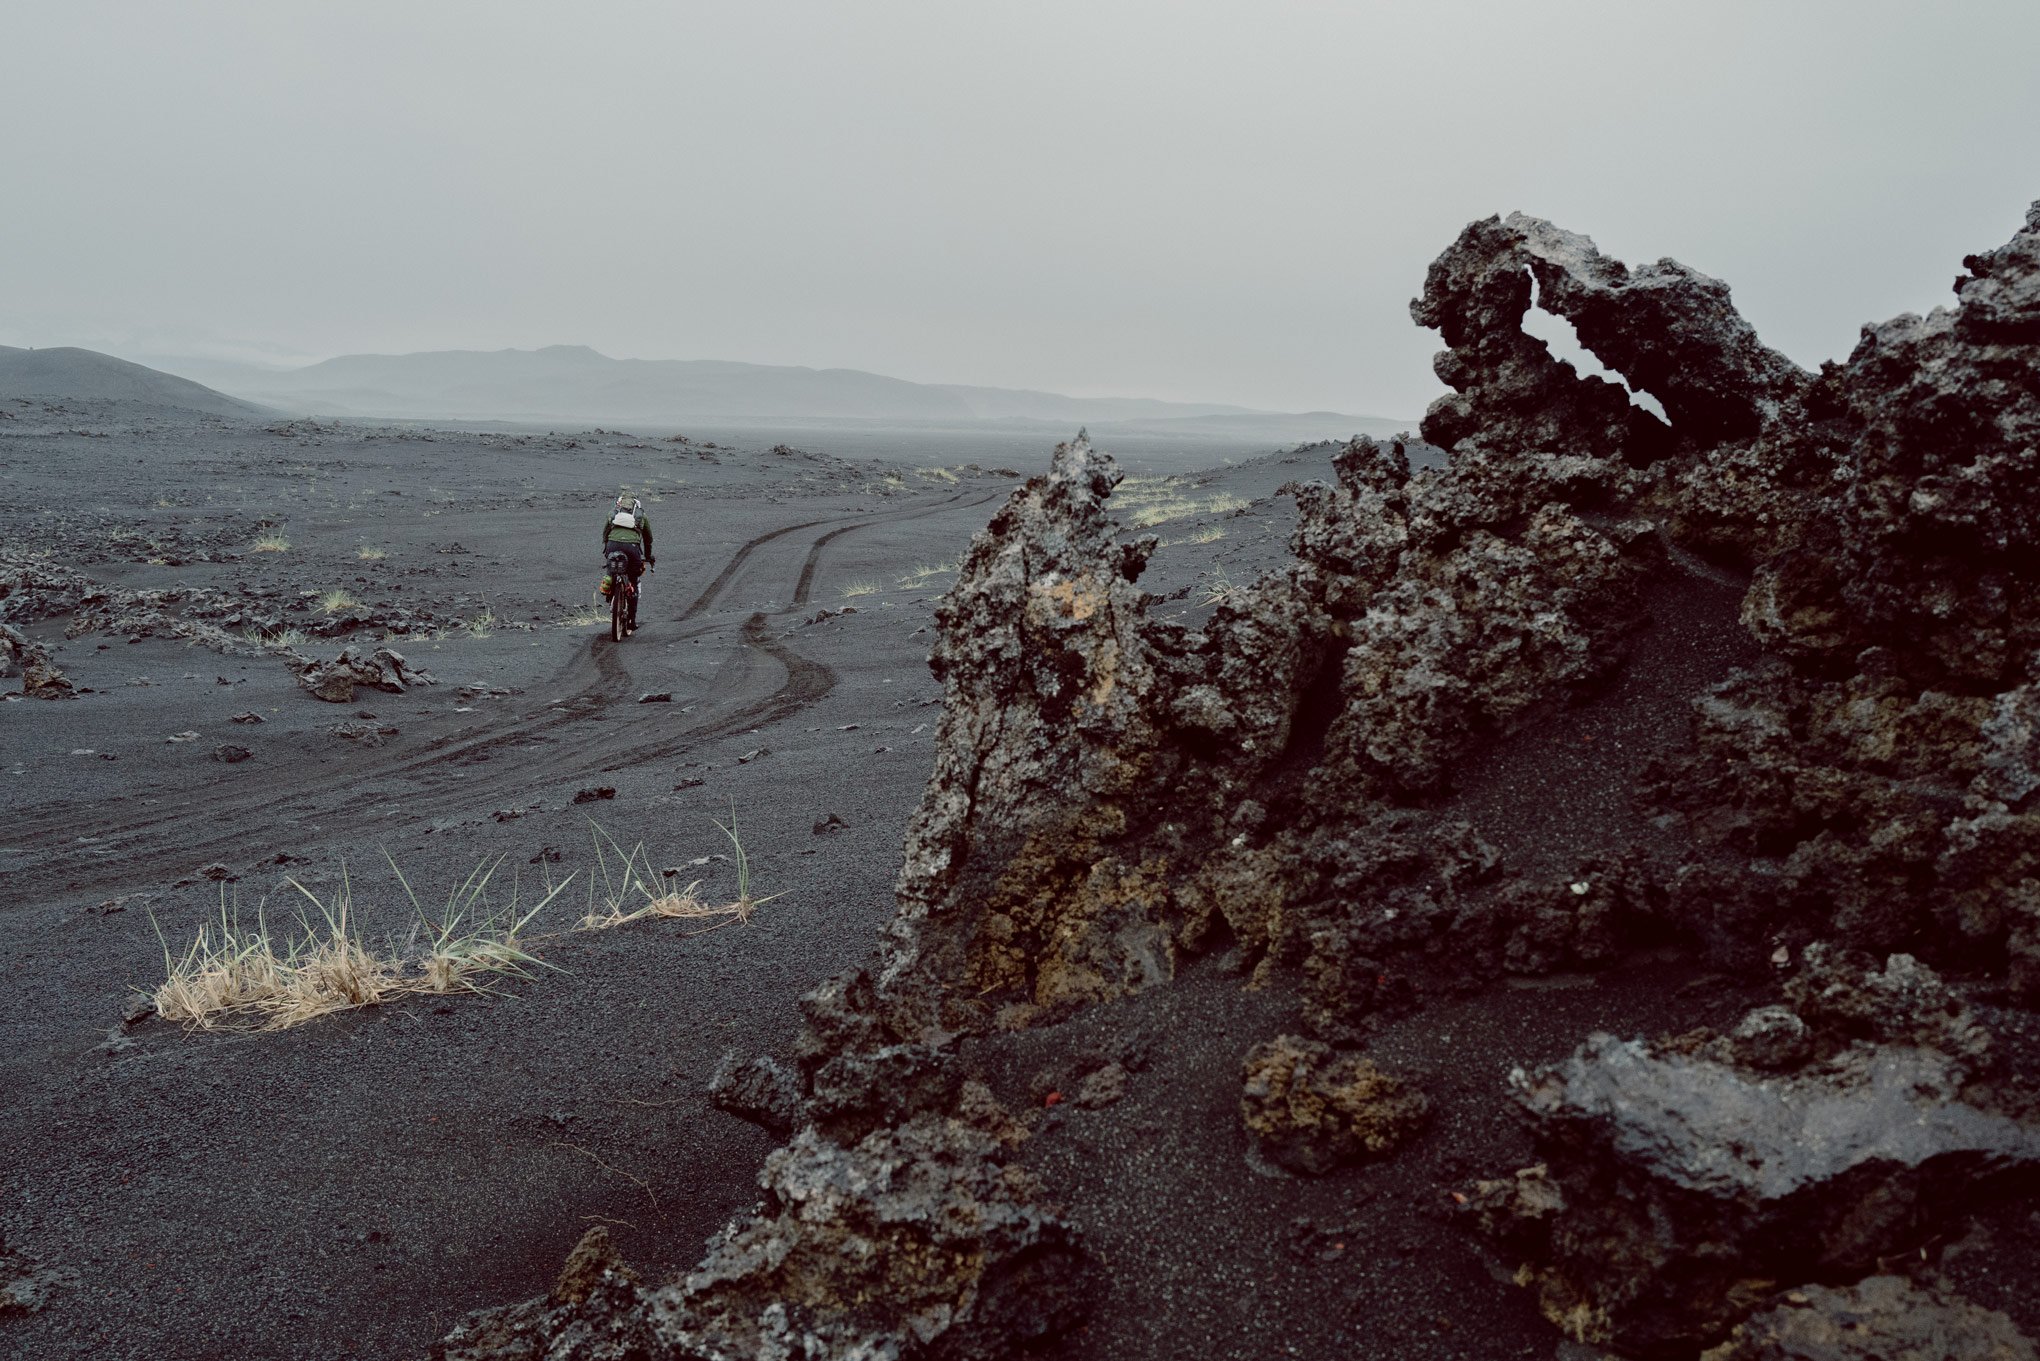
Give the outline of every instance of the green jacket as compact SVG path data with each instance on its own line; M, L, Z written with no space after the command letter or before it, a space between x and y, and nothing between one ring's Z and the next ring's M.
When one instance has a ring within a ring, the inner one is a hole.
M635 528L625 528L612 523L615 512L611 511L605 518L602 535L602 543L605 548L612 543L624 543L641 544L648 563L653 558L653 540L648 514L641 511L636 516L637 523Z

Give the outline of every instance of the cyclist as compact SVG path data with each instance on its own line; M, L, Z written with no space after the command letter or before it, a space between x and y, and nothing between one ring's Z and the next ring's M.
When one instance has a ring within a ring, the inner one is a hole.
M626 491L619 495L604 525L602 543L605 560L611 552L622 552L627 559L630 582L635 583L645 570L655 567L652 532L643 503ZM631 596L630 617L626 626L629 632L635 632L636 595Z

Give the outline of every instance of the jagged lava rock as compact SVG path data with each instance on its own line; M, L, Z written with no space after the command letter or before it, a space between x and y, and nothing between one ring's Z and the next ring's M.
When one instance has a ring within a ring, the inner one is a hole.
M435 683L430 674L411 667L402 655L387 647L377 647L371 655L364 657L351 648L345 648L330 662L299 660L296 666L299 684L319 699L334 703L351 703L359 686L390 693L404 693L413 685Z
M0 676L21 675L23 682L23 693L27 698L46 699L69 699L78 697L76 687L51 661L46 647L27 638L10 625L0 623Z
M570 1254L548 1296L507 1308L479 1311L465 1317L429 1350L431 1361L632 1361L672 1355L655 1331L647 1295L640 1278L615 1249L604 1226L590 1228Z
M809 1128L769 1158L760 1178L768 1196L757 1215L724 1231L703 1263L676 1290L671 1333L705 1356L877 1357L894 1354L968 1361L989 1361L1069 1328L1083 1314L1083 1257L1067 1224L1027 1204L1020 1178L998 1166L998 1140L959 1121L924 1114L846 1148Z
M816 1361L993 1361L1059 1334L1081 1319L1086 1305L1084 1258L1071 1227L1028 1203L1023 1177L1001 1165L1005 1140L962 1120L926 1114L845 1147L810 1126L769 1157L759 1179L766 1198L715 1238L703 1263L679 1282L649 1291L601 1245L583 1241L548 1299L469 1315L433 1352L446 1361L514 1361L569 1357L585 1361L746 1361L798 1357Z
M734 1049L724 1055L711 1079L709 1089L711 1101L720 1109L782 1135L790 1133L803 1117L804 1095L800 1075L767 1054L742 1060Z
M1729 1341L1704 1353L1701 1361L2040 1361L2040 1354L2007 1316L1938 1290L1922 1288L1898 1276L1873 1276L1844 1289L1810 1285L1788 1292L1779 1303L1756 1314L1735 1329Z

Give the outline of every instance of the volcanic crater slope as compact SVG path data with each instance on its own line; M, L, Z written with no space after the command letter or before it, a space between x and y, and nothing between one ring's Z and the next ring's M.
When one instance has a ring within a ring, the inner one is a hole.
M470 1318L437 1349L441 1357L987 1357L1039 1349L1094 1355L1144 1289L1085 1246L1086 1205L1045 1208L1062 1093L1012 1077L1094 1016L1232 972L1279 1035L1254 1050L1191 1026L1172 1041L1230 1075L1246 1115L1229 1173L1250 1202L1281 1168L1319 1174L1497 1126L1441 1159L1428 1195L1575 1343L1635 1356L1871 1356L1932 1333L1959 1355L2030 1356L2031 1290L1966 1301L1957 1245L2028 1206L2040 1150L2027 1019L2040 994L2040 582L2040 204L2006 246L1967 258L1955 306L1866 328L1850 358L1808 374L1762 344L1719 282L1669 260L1630 270L1577 235L1524 215L1472 223L1432 266L1412 315L1446 340L1437 370L1451 387L1422 425L1449 465L1413 474L1401 446L1360 439L1336 458L1336 483L1297 486L1291 563L1223 596L1200 628L1161 619L1137 583L1156 540L1124 538L1106 513L1119 471L1079 436L978 535L942 608L932 665L947 694L934 771L908 833L894 916L874 963L810 993L798 1052L729 1060L717 1081L723 1104L795 1133L762 1172L763 1198L684 1280L650 1289L593 1242L550 1298ZM1658 998L1655 1039L1575 1032L1563 1054L1484 1087L1394 1069L1411 1018L1459 1005L1532 1021L1554 988L1601 987L1671 960L1693 985ZM1534 299L1666 416L1555 358L1521 324ZM1079 1103L1102 1107L1139 1088L1152 1057L1133 1044L1089 1063ZM2033 1281L2032 1235L1998 1243L1998 1279ZM1469 1354L1449 1341L1396 1354Z

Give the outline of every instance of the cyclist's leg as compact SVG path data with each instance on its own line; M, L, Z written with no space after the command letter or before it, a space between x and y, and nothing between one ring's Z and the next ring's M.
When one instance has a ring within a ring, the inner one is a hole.
M634 631L637 622L636 618L639 590L644 567L644 560L642 550L638 545L626 545L629 557L629 566L632 588L629 598L626 627Z

